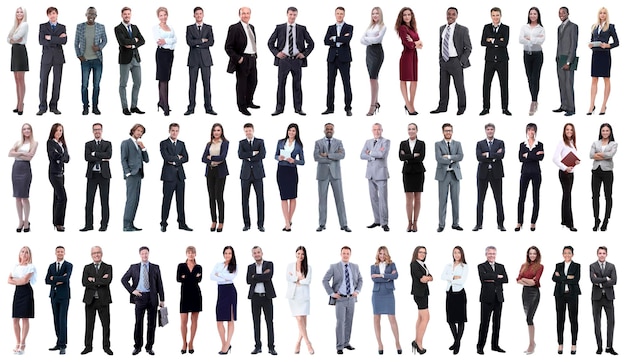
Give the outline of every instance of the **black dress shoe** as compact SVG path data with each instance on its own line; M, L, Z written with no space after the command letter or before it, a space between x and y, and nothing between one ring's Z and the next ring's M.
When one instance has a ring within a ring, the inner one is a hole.
M500 231L505 232L506 230L506 229L503 225L499 225L498 228Z
M82 115L88 115L89 113L89 107L83 107Z
M269 353L272 355L275 355L273 356L277 355L277 353L274 348L270 348L268 352Z
M316 232L320 232L326 229L325 226L326 225L320 225L316 230Z
M140 110L138 107L132 107L131 109L130 107L130 112L133 113L141 114L145 114L145 112ZM149 351L151 351L150 349Z
M133 225L131 226L134 231L142 231L142 228L139 228Z
M351 115L352 117L352 113L351 110L347 110L346 112L346 116L350 117Z
M261 348L258 347L254 349L251 353L252 354L258 354L262 352Z
M343 355L343 350L337 350L337 354L341 355L342 353Z
M430 114L433 114L444 113L448 110L436 109L431 111L430 110Z
M141 349L140 348L136 348L132 351L132 355L136 355L140 353Z
M510 111L507 109L503 109L502 112L504 115L510 116L512 115Z
M92 348L90 347L86 347L82 352L81 350L81 355L84 355L89 353L92 352Z
M471 230L473 231L477 231L482 229L482 225L477 225Z
M146 351L148 354L153 356L154 354L155 356L155 352L151 349L146 349Z
M341 230L345 231L346 232L352 232L352 231L347 225L342 227L341 226Z
M465 111L465 109L459 109L456 114L457 115L463 115Z
M239 110L243 115L247 116L251 116L251 113L245 108L243 108Z
M125 232L134 232L135 230L134 228L130 227L124 227L123 230Z
M131 114L130 110L127 108L123 108L123 111L122 111L124 115L130 116Z
M437 232L442 232L444 229L444 227L440 226L437 228Z
M355 348L350 345L348 345L344 347L345 349L350 350L355 350Z
M333 114L334 112L334 110L332 109L326 109L325 111L321 113L322 115Z
M602 347L598 347L596 351L596 354L600 355L603 352Z
M107 226L102 226L97 230L100 232L105 232L107 230Z
M217 115L217 111L216 113L213 109L208 109L210 110L206 110L205 112L206 114L215 115L213 116Z
M190 110L188 109L184 114L184 116L188 116L189 115L194 114L194 110ZM207 112L208 114L208 111Z
M265 228L263 226L259 226L258 229L260 232L265 232Z
M389 225L383 225L381 226L384 231L387 232L390 230L388 226Z
M477 354L482 355L484 355L484 351L483 348L477 348Z
M572 226L571 227L567 227L571 230L569 231L575 232L579 231L577 230L578 229Z
M94 106L92 110L92 113L96 115L101 115L101 112L98 107Z
M461 226L457 225L453 225L452 228L452 229L460 231L463 231L463 228Z
M261 107L252 103L251 103L247 105L247 108L257 109L261 108Z
M193 231L193 229L189 227L185 224L180 224L178 228L182 230L189 231ZM220 231L220 229L217 230Z
M371 228L369 229L374 228L380 226L380 224L378 223L372 223L372 224L367 226L367 228Z
M110 348L106 347L105 349L104 347L104 352L108 355L113 355L113 351Z
M51 109L50 111L56 115L61 115L61 112L57 109Z
M50 351L55 351L60 350L60 347L59 346L55 346L48 349Z
M306 116L306 113L301 110L295 110L295 113L300 115L302 116Z
M556 113L565 112L565 109L564 109L560 107L552 111Z
M498 346L496 346L491 348L493 352L494 351L501 353L505 353L507 352Z
M276 116L281 114L284 112L281 110L277 110L275 111L270 115L272 116Z
M576 113L572 111L566 111L564 115L565 116L570 117L568 116L572 116Z
M605 351L610 354L613 355L618 355L618 353L611 347L607 347Z
M85 227L79 230L79 231L84 232L88 231L93 230L93 227L89 226L85 226Z
M489 110L488 109L484 109L478 114L481 116L485 115L489 113Z
M41 110L41 109L35 114L38 116L40 116L44 114L47 110Z
M250 228L250 226L248 225L244 225L244 228L243 226L242 231L244 231L244 232L249 230Z
M162 232L166 232L167 226L168 225L161 225L160 230Z
M65 355L66 353L66 348L60 348L59 353L61 355Z

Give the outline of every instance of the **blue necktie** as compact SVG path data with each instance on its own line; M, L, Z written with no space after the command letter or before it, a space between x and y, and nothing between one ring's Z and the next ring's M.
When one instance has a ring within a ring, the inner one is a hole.
M54 32L56 27L56 24L51 24L52 31Z
M127 27L129 36L132 40L133 37L131 25L128 25Z

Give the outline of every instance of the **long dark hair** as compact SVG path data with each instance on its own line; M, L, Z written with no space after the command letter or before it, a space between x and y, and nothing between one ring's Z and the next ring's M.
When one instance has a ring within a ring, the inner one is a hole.
M415 14L414 13L412 9L408 7L403 7L400 11L397 18L395 26L395 30L399 33L399 30L401 26L405 25L411 29L412 30L417 31L416 26ZM404 23L403 18L403 13L407 10L411 12L411 16L412 16L411 22L407 25Z
M299 128L297 124L296 123L292 123L288 125L286 133L284 140L286 143L289 138L288 133L291 128L295 128L296 131L295 140L300 146L303 146L302 142L299 135Z
M452 252L453 260L453 265L456 261L454 258L454 252L455 248L457 251L458 249L461 254L461 258L460 260L462 264L467 264L465 257L465 254L463 248L460 246L455 246L453 249L453 254Z
M540 268L541 266L541 254L539 250L536 246L532 246L527 249L526 256L526 260L522 267L522 272L528 269L529 269L534 272ZM530 260L529 254L531 250L534 250L537 254L537 256L534 262Z
M306 248L303 246L298 246L296 250L296 254L298 251L302 251L304 255L304 257L301 263L301 272L305 278L308 272L308 258Z
M602 140L602 128L607 127L609 128L610 132L609 141L615 141L613 134L612 126L608 123L603 123L600 127L598 140Z
M528 12L528 14L530 14L530 11L534 10L537 12L538 18L537 16L537 21L538 25L543 26L541 20L541 14L538 8L536 7L531 7ZM530 24L531 22L530 17L528 16L527 24Z
M54 123L51 128L48 140L52 140L54 139L54 135L56 132L58 127L61 127L62 129L62 134L59 140L59 142L63 144L64 149L67 150L67 146L66 142L64 138L64 134L65 134L63 125L59 123Z
M574 149L577 149L576 144L576 135L575 126L571 123L567 123L564 125L562 137L565 144L565 145L569 146L570 142L566 135L566 128L569 126L571 126L573 132L571 142L574 146Z
M222 142L226 142L229 141L225 138L223 126L219 123L214 123L211 128L210 142L209 143L213 142L213 132L217 126L218 127L221 129L221 137Z
M234 273L236 270L236 259L234 250L232 246L225 246L223 250L223 254L224 254L226 250L230 250L232 254L232 257L229 263L227 268L229 272L230 273Z

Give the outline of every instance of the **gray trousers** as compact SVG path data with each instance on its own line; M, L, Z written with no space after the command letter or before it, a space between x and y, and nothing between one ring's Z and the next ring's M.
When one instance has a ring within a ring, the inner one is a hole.
M124 211L123 222L123 227L131 227L134 225L134 221L136 213L138 206L140 196L141 184L142 179L139 173L135 175L129 175L126 179L126 202Z
M453 171L447 171L444 180L438 182L439 206L439 227L444 227L446 222L447 206L448 194L450 191L450 197L452 206L453 226L459 226L459 203L460 183Z
M439 85L440 93L440 98L438 108L440 110L447 110L449 99L450 77L453 79L458 101L458 110L466 110L466 94L464 84L464 78L463 69L457 57L452 57L447 63L440 59L440 81Z
M600 349L602 348L601 317L602 308L604 308L607 319L607 341L606 348L613 348L613 337L615 318L614 313L613 300L606 299L606 296L602 296L600 300L592 300L592 309L595 331L595 335L598 348Z
M336 349L341 350L351 343L350 341L354 311L356 299L352 297L341 297L337 299L335 307L336 317L337 322L336 325Z
M374 216L374 222L383 225L388 225L388 199L387 180L377 180L369 179L369 189L370 199Z
M559 67L557 61L557 73L559 85L560 93L561 105L561 109L572 112L575 112L574 93L574 70L568 70L566 71Z
M122 108L129 108L127 100L126 88L130 72L132 76L133 84L131 99L131 104L130 108L134 108L137 107L138 101L138 95L141 84L141 67L140 63L134 57L129 64L120 64L120 73L119 92Z
M323 180L318 180L319 210L319 226L325 226L327 219L327 201L329 184L332 188L340 226L343 227L347 226L347 221L341 179L335 179L330 178Z

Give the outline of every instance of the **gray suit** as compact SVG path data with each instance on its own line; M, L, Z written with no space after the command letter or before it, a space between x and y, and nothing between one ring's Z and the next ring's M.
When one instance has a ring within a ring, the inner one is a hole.
M440 93L440 97L439 104L437 109L441 111L447 111L449 96L450 77L454 78L453 79L458 101L458 110L463 112L466 108L466 94L464 84L464 78L463 69L467 68L471 65L469 61L469 56L472 49L468 28L461 25L455 22L452 43L457 53L457 57L450 57L447 61L443 59L442 47L445 36L444 32L451 25L444 25L439 28L439 51L440 81L439 85Z
M566 111L575 112L574 93L574 72L571 68L568 70L563 70L561 65L559 67L559 56L567 56L567 64L573 64L576 58L576 52L578 40L578 26L568 19L558 28L557 47L556 62L557 60L557 73L559 84L561 104L560 108Z
M387 181L389 174L387 164L387 158L389 151L390 141L382 137L378 139L371 139L366 141L360 155L361 160L367 160L366 177L369 181L369 191L374 217L374 223L382 225L388 225L388 200Z
M452 206L453 222L453 226L459 226L459 203L460 181L462 177L461 171L459 163L464 157L461 142L450 140L450 151L445 140L435 143L435 152L437 164L435 178L438 182L439 200L439 227L443 228L445 224L447 209L448 192L450 192L450 197Z
M344 279L345 271L345 267L343 261L332 265L324 276L322 281L327 294L330 296L337 292L340 296L336 301L335 309L337 322L336 325L336 349L341 350L350 344L350 340L355 303L357 300L351 293L360 293L363 281L357 264L352 263L348 263L348 267L350 276L350 290L347 290L347 286Z
M139 201L141 186L141 180L144 176L143 169L143 162L148 163L149 159L147 151L140 149L131 137L121 143L121 159L124 177L126 181L126 201L123 220L123 224L124 228L132 228L134 225L134 221Z
M613 301L615 297L613 288L617 281L616 269L614 264L605 261L605 266L603 271L599 262L595 262L590 265L590 277L593 285L591 297L592 301L592 309L595 331L595 335L598 349L602 350L601 317L601 312L604 307L607 318L607 349L613 347L613 336L615 319L614 312Z
M318 181L319 211L319 226L325 226L327 218L327 204L328 188L330 183L332 188L339 220L340 225L342 228L347 226L347 222L342 185L340 160L344 159L345 155L345 151L341 140L334 138L329 139L325 137L315 142L314 155L314 160L318 163L317 168L316 180ZM323 152L327 156L320 156Z

